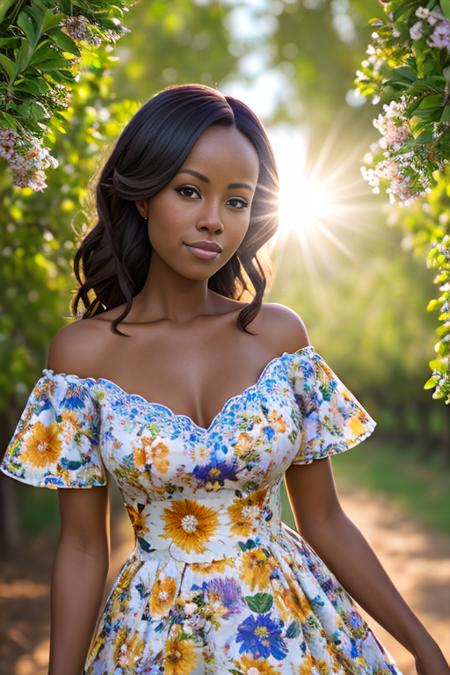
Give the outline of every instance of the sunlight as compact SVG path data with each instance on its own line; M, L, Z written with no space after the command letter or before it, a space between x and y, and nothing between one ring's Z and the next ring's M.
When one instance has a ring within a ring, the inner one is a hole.
M332 209L332 202L331 197L326 190L326 186L321 185L319 181L307 177L304 166L300 166L298 154L293 153L286 156L281 164L280 171L281 184L279 201L280 213L280 229L290 231L296 229L304 231L314 230Z
M313 279L317 277L317 265L322 261L328 268L337 262L337 252L353 262L358 263L358 255L348 247L358 239L362 240L366 236L374 237L379 236L370 226L373 197L355 167L367 144L367 138L358 137L358 142L349 138L344 125L337 118L318 149L314 152L303 129L284 125L272 128L268 133L276 159L280 183L279 202L279 229L268 248L280 264L287 247L298 242L301 261ZM353 128L353 136L358 132Z
M280 181L279 205L280 225L280 234L283 238L290 232L295 231L297 235L311 236L314 230L320 227L327 218L333 215L333 196L327 188L327 181L322 177L315 170L309 174L306 165L307 146L304 137L300 132L293 129L287 130L277 130L271 136L271 141L276 157Z

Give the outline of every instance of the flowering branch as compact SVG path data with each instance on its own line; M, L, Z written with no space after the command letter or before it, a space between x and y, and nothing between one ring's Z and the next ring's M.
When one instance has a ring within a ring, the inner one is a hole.
M443 322L436 331L439 339L435 346L438 357L428 362L433 373L423 388L435 388L433 396L450 404L450 248L448 191L450 147L450 0L430 0L425 4L411 0L390 0L383 3L385 16L370 21L376 29L372 34L372 43L368 45L367 54L356 74L355 84L361 94L370 98L374 104L382 103L382 112L374 119L373 124L380 134L379 140L371 144L370 151L365 155L361 173L376 194L385 189L391 203L404 207L421 197L426 197L420 217L420 224L415 223L411 215L404 221L408 229L415 229L417 250L421 250L424 241L428 241L427 266L438 269L434 281L439 287L440 295L428 304L428 311L439 311L439 320ZM426 227L424 211L431 213L432 224Z
M53 2L49 0L20 1L4 0L0 5L0 130L0 155L8 164L13 176L13 185L39 191L46 187L44 170L49 167L57 168L58 162L44 145L45 141L53 141L57 132L65 133L67 129L66 111L69 106L71 90L78 78L82 52L98 47L102 42L114 43L127 30L120 22L128 8L124 1L86 0Z

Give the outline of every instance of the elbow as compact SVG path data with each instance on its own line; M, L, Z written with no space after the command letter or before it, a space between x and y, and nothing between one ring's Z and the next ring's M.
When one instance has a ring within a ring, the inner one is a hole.
M66 554L94 561L103 567L107 573L109 569L110 557L109 544L107 540L96 540L86 539L64 535L61 535L58 542L58 550Z
M324 537L331 538L340 536L339 534L346 525L348 518L346 514L340 506L325 512L306 518L300 519L300 529L301 533L309 543L322 540Z

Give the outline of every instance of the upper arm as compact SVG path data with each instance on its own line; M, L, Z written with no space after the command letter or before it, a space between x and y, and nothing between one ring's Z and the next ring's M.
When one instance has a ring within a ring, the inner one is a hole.
M292 464L285 472L285 483L291 507L300 525L301 529L305 530L326 520L342 510L338 497L330 458L326 457L307 464L297 465Z
M93 552L104 555L109 555L109 497L107 486L103 487L93 487L89 489L58 489L60 518L60 537L65 543L84 551Z
M58 489L61 539L80 549L92 551L104 552L109 550L109 497L107 485L88 488ZM48 353L48 367L54 371L88 377L93 376L93 370L99 338L97 321L79 320L63 327L56 333L50 343Z

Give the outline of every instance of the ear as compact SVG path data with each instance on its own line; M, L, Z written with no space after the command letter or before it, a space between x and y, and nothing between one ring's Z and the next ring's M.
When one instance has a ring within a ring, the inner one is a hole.
M148 210L148 202L144 200L138 200L140 201L135 201L135 204L138 211L142 217L146 220L147 220L148 216L147 214Z

